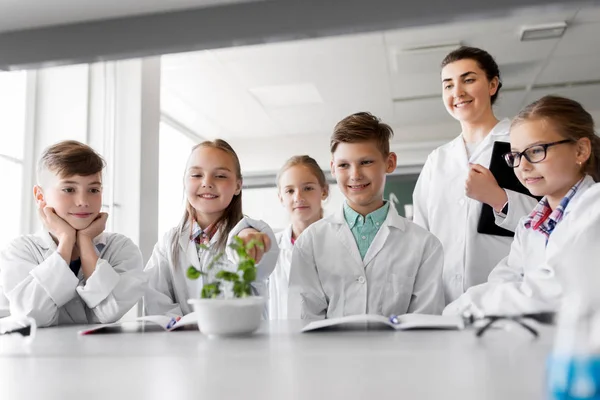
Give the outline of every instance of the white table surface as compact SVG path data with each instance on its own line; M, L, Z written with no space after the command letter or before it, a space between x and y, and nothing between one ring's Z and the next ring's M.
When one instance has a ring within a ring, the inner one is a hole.
M488 331L480 340L471 331L420 331L402 332L370 330L300 333L301 320L264 323L257 335L244 338L210 339L195 331L130 333L78 336L81 325L40 329L34 343L27 349L0 340L0 400L29 399L203 399L448 399L481 400L496 399L545 399L545 364L552 345L553 329L543 328L537 341L521 329Z

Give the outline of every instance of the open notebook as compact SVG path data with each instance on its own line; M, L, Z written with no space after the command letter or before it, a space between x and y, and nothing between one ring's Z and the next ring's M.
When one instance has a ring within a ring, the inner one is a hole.
M113 333L136 332L165 331L169 332L177 330L197 330L197 317L194 312L184 316L177 321L174 318L162 315L158 315L139 317L132 321L127 321L101 325L92 327L78 332L80 335L84 335L96 333Z
M464 323L461 317L455 316L428 315L426 314L406 314L398 316L387 317L379 315L369 314L362 314L322 320L310 322L301 331L306 332L333 327L350 328L363 327L372 325L382 327L388 327L397 330L435 329L446 330L456 330L464 328Z

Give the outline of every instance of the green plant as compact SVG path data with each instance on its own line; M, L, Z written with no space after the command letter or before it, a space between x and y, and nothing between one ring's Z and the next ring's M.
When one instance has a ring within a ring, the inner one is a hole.
M264 249L263 243L255 240L251 240L245 245L239 237L235 236L233 242L228 246L235 251L238 256L237 270L233 272L221 268L214 276L216 280L211 282L204 283L201 292L201 298L216 298L222 293L221 288L222 281L231 282L233 285L233 295L237 298L247 297L252 295L251 285L256 279L256 264L254 259L249 256L248 252L256 247ZM225 264L222 260L224 253L222 252L215 255L207 266L207 272L218 266L223 267ZM207 273L199 270L192 266L189 266L187 272L187 277L192 280L196 280L201 276L209 277ZM199 244L197 249L210 250L206 245Z

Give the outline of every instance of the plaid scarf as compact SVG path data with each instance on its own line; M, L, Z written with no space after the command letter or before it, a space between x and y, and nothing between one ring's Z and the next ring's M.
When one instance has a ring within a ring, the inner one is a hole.
M524 223L525 228L540 232L545 235L547 241L557 224L563 219L564 211L572 198L573 198L584 179L581 179L571 188L567 194L561 201L557 208L553 211L550 207L546 197L542 198L531 213L527 218Z

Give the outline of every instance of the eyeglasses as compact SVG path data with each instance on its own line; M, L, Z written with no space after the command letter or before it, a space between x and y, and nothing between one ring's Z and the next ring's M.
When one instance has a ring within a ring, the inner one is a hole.
M496 322L500 320L505 320L512 321L518 324L528 331L536 338L540 335L535 328L524 322L524 319L531 319L543 324L554 324L555 313L551 312L541 312L539 313L534 313L511 316L489 315L482 318L487 321L485 324L476 330L476 336L480 337ZM466 325L471 325L475 322L475 318L471 315L462 315Z
M557 145L567 143L571 143L575 141L568 139L559 141L543 144L534 145L527 148L521 152L509 152L504 154L503 156L505 160L509 167L514 168L518 167L520 164L522 155L526 158L528 162L533 163L538 163L542 161L546 158L548 148Z

